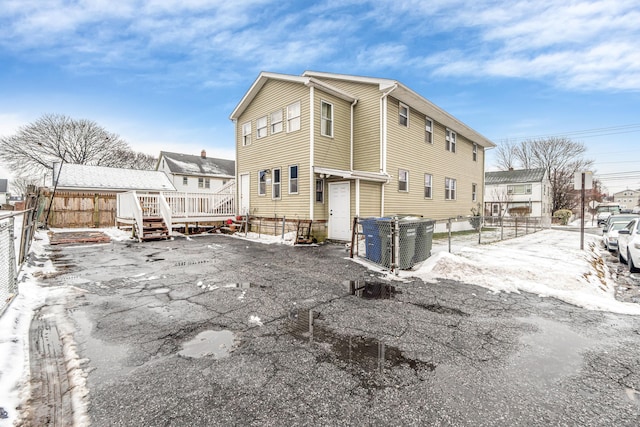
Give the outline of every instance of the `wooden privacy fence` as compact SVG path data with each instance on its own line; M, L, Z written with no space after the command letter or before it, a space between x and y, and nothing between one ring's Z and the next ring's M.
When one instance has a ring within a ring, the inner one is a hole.
M51 196L51 192L46 192L42 195L45 199L45 207L40 215L39 222L43 223L46 221L49 227L63 228L66 227L72 228L87 227L111 227L115 225L116 209L116 193L96 193L66 192L56 191L49 215L48 220L46 218Z

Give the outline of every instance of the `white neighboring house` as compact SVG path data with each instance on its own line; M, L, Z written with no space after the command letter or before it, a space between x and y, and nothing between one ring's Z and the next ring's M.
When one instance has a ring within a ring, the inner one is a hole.
M0 207L5 204L8 203L8 180L6 179L0 179Z
M487 172L485 174L485 182L484 203L486 216L505 216L526 215L534 217L546 217L550 219L552 214L552 198L550 181L544 168L527 169Z
M212 158L206 156L206 151L203 149L200 156L161 151L156 168L156 170L165 172L171 180L177 191L181 192L204 193L215 193L227 184L235 179L235 160Z
M614 202L619 204L621 209L631 209L640 206L640 191L627 189L613 194Z

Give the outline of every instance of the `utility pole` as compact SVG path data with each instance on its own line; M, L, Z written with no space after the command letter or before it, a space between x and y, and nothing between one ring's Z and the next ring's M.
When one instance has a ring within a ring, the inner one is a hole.
M585 190L592 188L592 172L576 172L574 175L574 189L581 191L581 219L580 242L580 249L583 250L584 248L584 227L585 205Z

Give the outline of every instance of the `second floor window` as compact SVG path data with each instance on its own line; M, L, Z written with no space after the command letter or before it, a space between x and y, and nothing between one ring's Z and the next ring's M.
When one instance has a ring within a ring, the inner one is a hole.
M198 188L204 188L204 178L198 178Z
M456 152L456 133L450 129L446 129L445 139L446 141L446 150L451 152L454 153Z
M188 185L188 177L183 177L183 185L186 186Z
M424 187L424 197L428 199L432 199L432 175L430 174L425 174Z
M300 102L298 102L291 104L287 107L287 132L291 132L296 131L300 129L300 117L301 113L300 108Z
M532 194L532 188L531 184L518 184L516 185L508 185L507 188L507 194L512 195L516 195L521 194L519 195L528 194L526 195Z
M331 137L333 137L333 105L322 100L321 105L321 135Z
M433 122L430 118L425 118L425 123L426 121L425 128L425 139L427 143L433 143Z
M273 112L270 117L271 119L271 134L280 133L283 129L283 125L282 120L283 116L281 108L280 110Z
M455 200L456 198L456 180L454 179L449 178L445 178L445 200Z
M267 136L267 118L265 115L264 117L258 118L256 121L256 138L258 139Z
M242 125L242 136L243 146L247 146L251 144L251 133L252 131L251 126L251 122L247 122Z
M399 169L398 178L398 191L404 192L408 192L409 178L409 173L407 170Z
M477 161L478 157L478 147L476 143L473 144L473 148L472 157L473 161Z
M409 107L404 104L400 103L399 104L399 123L401 126L408 127L409 119Z

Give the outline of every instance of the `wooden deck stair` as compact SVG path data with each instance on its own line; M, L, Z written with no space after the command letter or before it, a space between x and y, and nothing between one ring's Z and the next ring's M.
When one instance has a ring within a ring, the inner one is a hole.
M159 217L143 217L143 231L141 236L139 236L140 240L145 241L152 240L169 239L170 237L168 228L164 222L163 218Z

